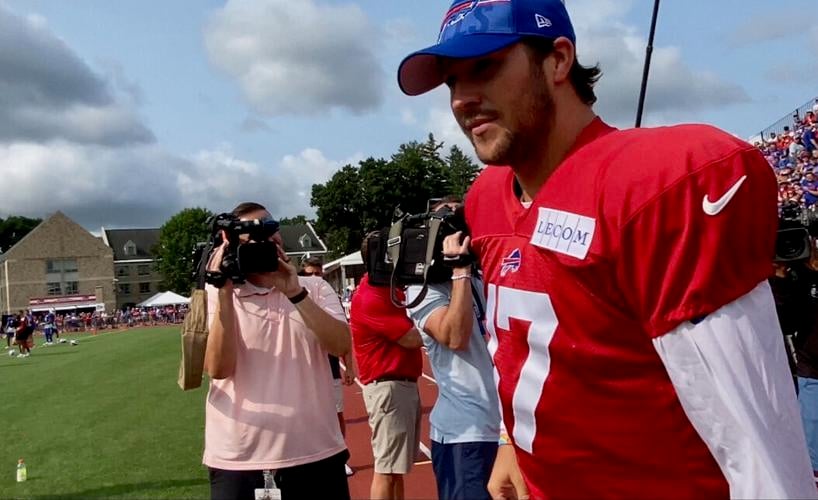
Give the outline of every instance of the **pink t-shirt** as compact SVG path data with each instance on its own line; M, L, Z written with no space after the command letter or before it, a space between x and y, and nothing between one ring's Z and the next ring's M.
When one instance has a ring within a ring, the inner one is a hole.
M274 289L260 288L247 283L234 287L234 302L237 321L238 343L236 370L232 376L221 380L211 380L206 406L204 465L227 470L253 470L285 468L314 462L338 454L346 448L337 420L331 373L326 351L302 320L300 314L284 295ZM308 291L312 300L335 318L346 321L343 309L337 295L321 277L300 277L299 281ZM209 322L213 320L217 301L217 289L207 285Z

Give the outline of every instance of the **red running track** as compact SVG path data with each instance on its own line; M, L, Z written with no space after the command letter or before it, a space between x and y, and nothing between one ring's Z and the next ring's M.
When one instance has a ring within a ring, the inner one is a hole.
M371 432L360 386L357 383L344 388L344 414L346 425L346 440L351 456L349 464L356 473L348 479L352 499L370 499L370 488L373 472L373 458L371 446ZM404 479L406 499L437 499L436 484L429 455L430 444L429 433L429 414L437 397L437 387L432 378L428 360L424 352L424 376L418 382L422 408L421 451L411 471Z

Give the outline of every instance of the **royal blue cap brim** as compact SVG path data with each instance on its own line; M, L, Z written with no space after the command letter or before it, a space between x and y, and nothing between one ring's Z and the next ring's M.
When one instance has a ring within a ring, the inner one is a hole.
M444 79L439 62L439 58L465 59L484 56L509 46L523 38L518 34L496 33L481 33L456 37L444 42L415 52L406 57L401 63L398 70L398 83L402 91L409 96L416 96L432 90L442 84Z

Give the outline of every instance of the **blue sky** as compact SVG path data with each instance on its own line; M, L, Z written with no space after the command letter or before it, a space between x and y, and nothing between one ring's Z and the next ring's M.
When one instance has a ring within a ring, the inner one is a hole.
M15 213L41 217L59 209L89 228L155 226L183 207L198 205L221 211L249 198L266 204L277 217L313 212L308 203L311 184L324 181L340 166L370 156L388 156L403 142L424 138L430 131L448 143L469 146L453 124L444 89L416 98L403 97L394 81L401 57L432 42L448 2L436 0L177 0L173 1L127 0L0 0L0 81L0 175L17 188L0 196L0 217ZM665 0L661 8L646 123L708 122L746 138L818 94L818 11L813 0L786 0L778 2L723 0L718 2ZM580 60L586 64L600 62L604 75L598 87L598 113L620 128L632 125L652 0L565 0L577 31Z

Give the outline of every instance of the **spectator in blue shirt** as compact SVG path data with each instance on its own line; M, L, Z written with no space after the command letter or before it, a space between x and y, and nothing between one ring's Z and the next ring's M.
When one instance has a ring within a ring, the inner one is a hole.
M803 189L805 205L809 207L818 202L818 180L816 180L814 173L810 171L806 173L801 183L802 189Z
M811 153L815 150L818 150L818 137L816 137L816 126L815 125L805 128L804 132L802 136L802 142L805 149Z

